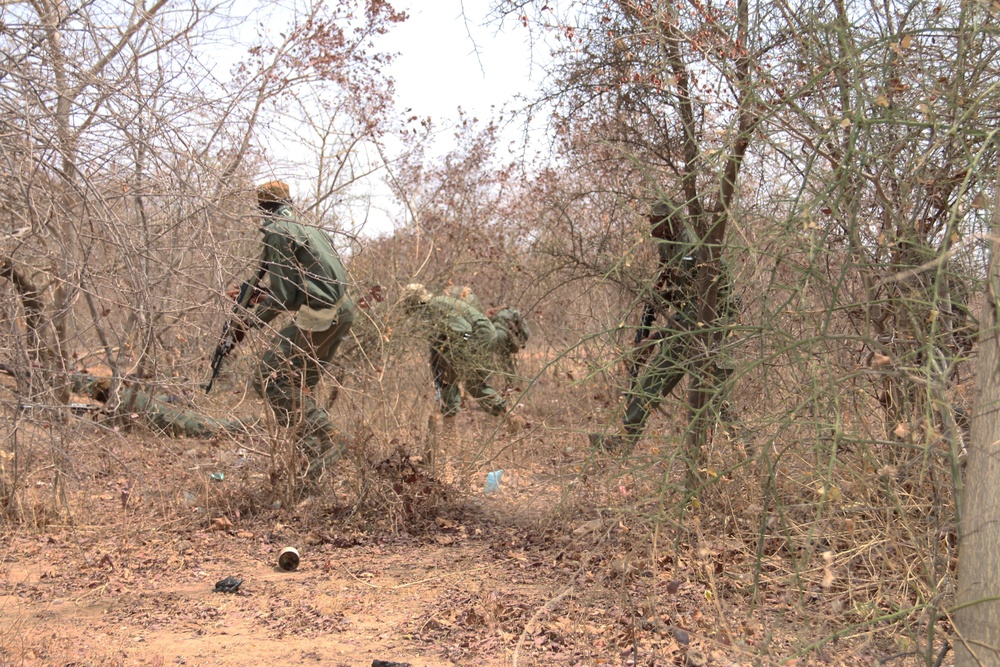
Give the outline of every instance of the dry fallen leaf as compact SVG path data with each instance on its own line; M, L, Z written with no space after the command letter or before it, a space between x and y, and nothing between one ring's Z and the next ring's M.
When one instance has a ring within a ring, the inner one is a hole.
M637 568L625 558L621 557L622 558L616 558L611 561L611 568L614 575L621 578L629 578L633 576L637 573Z
M872 367L879 368L891 365L892 361L890 357L885 355L879 354L874 354L872 362Z
M704 667L707 663L707 658L704 653L696 649L690 649L686 657L686 665L689 667Z
M825 551L822 555L824 562L823 577L821 585L825 590L829 590L832 586L834 582L834 576L832 568L833 561L834 559L832 551Z
M895 466L887 465L881 468L877 473L880 477L896 478L898 475L898 470Z
M602 526L602 519L593 519L582 524L573 531L573 535L581 536L599 530Z
M232 522L226 517L218 517L213 519L210 526L211 530L219 531L230 530L233 526Z

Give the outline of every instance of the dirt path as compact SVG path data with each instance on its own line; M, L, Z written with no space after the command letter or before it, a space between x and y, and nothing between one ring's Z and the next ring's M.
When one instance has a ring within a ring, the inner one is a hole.
M280 528L276 531L234 533L198 531L181 538L150 535L137 546L120 551L97 538L79 548L68 533L57 537L9 539L10 559L4 570L8 594L0 600L5 663L44 664L195 664L246 665L251 654L255 663L369 665L376 658L430 666L454 664L474 655L477 665L499 665L508 662L506 646L530 609L529 602L556 590L556 583L525 574L521 559L495 554L487 542L437 536L447 545L406 539L339 548L329 542L302 547L302 566L292 574L279 571L272 563L282 543L302 538ZM245 580L238 594L214 593L214 581L232 575Z
M638 483L606 462L566 479L565 468L584 465L570 458L569 448L535 448L533 468L509 466L501 492L485 495L480 474L473 484L441 485L394 454L351 477L347 463L319 497L298 505L277 506L268 488L266 460L241 458L219 442L110 440L89 442L75 458L77 479L66 502L76 527L46 509L55 506L53 485L40 477L26 484L20 505L25 522L3 538L0 553L0 665L321 665L368 667L376 659L427 667L452 665L505 666L740 667L751 664L873 665L910 647L861 628L848 637L836 634L866 611L860 606L847 607L822 586L823 560L818 552L799 578L786 575L795 569L779 547L771 549L758 568L755 550L758 533L706 512L686 515L683 530L610 507L645 496ZM277 554L284 546L296 546L303 556L299 569L289 574L276 569ZM213 593L214 583L230 575L245 580L238 594ZM653 460L646 475L663 474Z

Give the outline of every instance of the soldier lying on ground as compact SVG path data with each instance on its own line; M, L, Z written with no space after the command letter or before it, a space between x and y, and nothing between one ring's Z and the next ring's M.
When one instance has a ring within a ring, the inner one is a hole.
M164 394L153 395L135 387L122 385L118 393L118 405L132 413L151 429L175 437L209 438L225 433L246 433L246 427L238 420L219 420L190 411L181 410L173 405L175 398ZM74 394L86 396L102 404L108 403L112 397L112 378L84 373L72 373L67 376L70 389ZM0 372L14 377L31 375L29 373L20 373L6 365L0 363ZM77 410L91 408L86 405L70 404L71 409Z
M119 392L119 405L142 418L151 429L176 437L181 436L201 438L207 438L226 433L245 433L247 428L238 420L219 420L189 411L184 411L171 406L174 397L166 395L152 395L134 387L122 386ZM82 374L71 374L70 379L71 389L74 393L88 396L103 403L107 403L111 397L112 378Z

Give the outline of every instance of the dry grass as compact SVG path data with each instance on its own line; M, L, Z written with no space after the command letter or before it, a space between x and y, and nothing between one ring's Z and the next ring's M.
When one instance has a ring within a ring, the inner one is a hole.
M537 337L518 363L519 378L499 379L513 410L497 419L468 404L448 433L438 417L424 346L399 326L378 346L369 342L394 321L391 310L358 324L358 342L344 350L342 365L316 392L323 401L336 392L330 412L350 444L346 457L309 496L292 473L293 434L279 427L244 383L263 338L252 338L207 401L181 385L180 394L211 416L240 416L250 427L250 434L205 440L170 439L99 415L66 417L42 409L18 410L12 384L0 389L0 403L8 415L2 477L8 530L42 535L69 529L84 543L94 534L113 535L121 548L140 543L154 533L194 530L236 535L289 521L325 544L354 544L372 535L420 537L438 545L496 531L506 558L526 558L575 591L536 621L531 640L561 646L598 637L603 651L671 660L696 648L710 659L770 663L796 656L839 662L844 655L870 662L899 653L938 654L951 629L944 612L952 601L956 548L947 448L933 427L916 425L905 443L887 436L873 392L831 393L851 384L858 367L845 363L825 376L803 374L809 365L796 355L774 352L781 364L761 364L743 347L734 399L741 419L734 434L715 428L700 461L703 485L693 490L686 485L683 385L654 414L641 445L627 458L589 450L586 433L602 431L620 419L621 349L603 336L562 348ZM460 599L436 629L424 623L418 630L430 637L479 626L498 629L509 651L534 612L558 591L539 601L495 592ZM482 494L486 472L503 469L503 492L493 497ZM431 447L441 452L433 470L420 464ZM691 646L678 641L677 627L699 638ZM86 560L97 563L104 554L80 550Z

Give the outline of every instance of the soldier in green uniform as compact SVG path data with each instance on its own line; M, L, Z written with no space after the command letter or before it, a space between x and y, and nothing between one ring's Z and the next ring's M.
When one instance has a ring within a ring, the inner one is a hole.
M463 301L479 312L485 313L493 324L496 332L496 338L492 347L494 355L491 367L504 373L509 381L515 376L514 357L526 344L530 336L530 330L521 312L517 308L505 307L494 312L487 313L480 300L469 286L451 285L445 289L444 294Z
M133 386L122 386L119 390L119 411L126 410L139 416L150 429L175 437L211 438L225 433L244 434L247 429L238 419L223 420L211 418L192 411L179 410L174 404L175 399L168 395L152 395ZM75 393L86 395L103 403L109 402L112 397L112 378L81 373L74 373L69 376L71 390Z
M700 328L698 320L698 260L701 255L702 242L686 222L683 205L662 201L653 204L649 217L652 235L657 244L660 272L656 285L645 306L641 325L635 340L638 356L631 370L633 382L625 398L623 425L624 436L590 435L591 443L609 450L629 449L641 433L649 415L691 370L691 359L699 352L696 348L696 330ZM718 412L719 420L725 424L731 419L730 409L723 393L733 370L732 363L715 348L708 363L716 389L711 406ZM719 277L717 320L711 325L723 327L735 316L736 307L731 295L731 280L724 264ZM662 316L664 324L654 330L653 323ZM652 358L643 366L644 357L652 352Z
M497 349L497 330L493 322L464 299L446 295L434 295L421 284L411 284L404 287L402 305L407 313L416 318L430 344L430 362L442 414L446 417L453 417L460 409L461 403L460 382L468 393L484 409L491 414L500 415L506 412L506 403L489 384L492 362Z
M253 384L257 392L267 401L282 425L300 428L300 443L310 460L309 475L316 478L326 463L340 456L343 444L325 409L314 401L310 390L318 384L324 366L330 362L349 332L353 321L353 304L348 294L346 272L329 235L320 228L303 224L293 210L288 185L273 180L257 188L257 204L262 215L261 228L264 246L262 267L268 281L264 299L258 303L247 322L249 327L262 327L283 312L293 312L293 320L280 330L261 359ZM246 333L241 326L237 341Z

